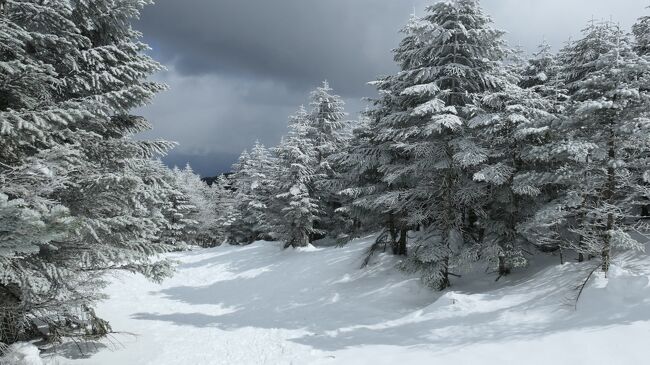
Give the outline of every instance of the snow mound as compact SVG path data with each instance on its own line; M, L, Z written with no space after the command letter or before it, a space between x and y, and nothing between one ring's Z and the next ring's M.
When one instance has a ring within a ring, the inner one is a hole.
M61 363L102 365L125 364L244 364L430 364L433 358L438 363L461 364L526 364L537 365L646 363L645 342L650 331L650 260L644 255L615 259L607 279L595 270L576 303L578 291L597 262L561 264L557 258L542 256L532 259L532 267L499 280L479 269L456 280L450 291L436 293L422 286L418 279L397 271L398 259L388 254L379 254L366 269L360 269L364 254L375 237L368 237L341 248L327 247L283 250L280 243L259 242L245 247L227 247L172 254L171 258L180 261L177 275L159 286L131 274L118 274L107 292L112 298L99 306L98 313L110 321L115 330L134 335L118 335L106 341L104 348L90 358L64 359Z
M0 364L5 365L44 365L44 363L40 356L40 352L37 347L29 343L17 343L9 347L8 351L4 356L0 358Z

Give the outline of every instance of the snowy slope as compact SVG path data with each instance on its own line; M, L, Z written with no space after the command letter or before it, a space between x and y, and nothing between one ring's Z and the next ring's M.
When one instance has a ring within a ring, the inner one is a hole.
M111 299L99 306L98 313L109 320L118 334L96 346L84 346L90 358L72 360L58 357L57 362L64 364L312 364L443 364L642 364L647 360L646 342L650 337L650 259L645 255L625 260L623 267L615 265L608 279L595 274L575 309L573 305L574 289L589 270L588 265L541 262L523 276L514 275L495 283L494 276L476 275L470 288L458 280L452 290L439 295L421 287L418 280L395 271L396 260L389 256L380 257L369 269L358 270L368 239L354 242L347 247L282 251L279 244L261 242L245 247L223 247L173 255L181 262L176 276L161 285L152 284L137 276L117 274L108 290Z

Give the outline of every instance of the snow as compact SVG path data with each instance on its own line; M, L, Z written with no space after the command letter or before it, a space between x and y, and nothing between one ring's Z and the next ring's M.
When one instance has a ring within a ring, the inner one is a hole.
M0 357L0 364L5 365L43 365L43 362L39 355L40 351L37 347L30 343L16 343L9 347L8 351L4 356Z
M595 263L560 265L557 257L540 256L532 259L532 267L495 282L495 276L485 274L481 267L455 281L451 290L438 294L423 287L417 279L396 270L397 259L389 255L379 255L367 269L360 269L364 251L375 237L367 237L342 248L324 247L282 251L280 243L259 242L243 247L226 246L171 255L180 262L176 277L158 285L129 274L116 274L108 290L111 299L101 304L97 310L119 332L99 346L100 351L80 359L54 359L63 364L350 364L431 364L433 359L440 364L640 364L646 362L645 344L650 335L650 259L643 253L615 257L608 279L595 272L575 307L576 287L585 279Z

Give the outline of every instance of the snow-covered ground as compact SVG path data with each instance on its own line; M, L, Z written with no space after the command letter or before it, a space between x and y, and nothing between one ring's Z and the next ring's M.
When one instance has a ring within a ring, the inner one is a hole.
M422 287L418 280L395 270L396 259L387 255L380 257L367 269L359 269L369 239L356 241L345 247L282 251L280 244L261 242L245 247L227 246L172 255L180 262L177 275L160 285L153 284L138 276L118 273L108 290L111 299L99 305L98 313L109 321L118 333L100 344L82 346L90 357L72 360L60 357L54 360L60 364L114 365L119 364L237 364L530 364L645 364L648 360L647 344L650 339L650 259L644 254L632 258L618 258L608 279L595 273L575 309L573 303L576 287L589 271L590 264L560 264L555 257L534 263L534 268L495 282L495 275L473 274L470 287L457 279L454 287L441 295ZM73 348L65 347L58 351L73 353Z

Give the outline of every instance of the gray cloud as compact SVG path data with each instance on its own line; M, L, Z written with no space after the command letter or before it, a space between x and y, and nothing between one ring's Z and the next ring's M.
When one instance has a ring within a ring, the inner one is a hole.
M580 37L581 31L591 19L610 19L620 23L622 27L629 29L636 19L645 13L650 13L644 10L650 4L649 0L482 0L487 11L491 14L497 27L508 31L507 38L512 45L520 44L529 51L533 51L540 42L544 38L557 49L561 47L571 38L575 39Z
M315 80L328 79L339 86L340 92L350 95L363 96L365 82L376 75L393 69L389 50L399 40L398 31L413 10L398 1L358 0L274 0L270 1L250 0L159 0L157 5L146 8L139 27L156 46L163 61L174 63L178 71L185 74L222 73L243 75L247 77L275 78L296 88L312 85Z
M324 79L328 79L337 92L345 98L352 118L364 107L360 97L374 95L374 90L365 84L379 75L394 72L395 68L390 51L399 43L399 30L414 10L420 15L431 1L420 0L244 0L157 0L157 4L146 8L136 27L145 33L145 39L153 48L152 55L169 67L169 71L156 76L157 80L165 82L172 87L141 112L155 124L155 131L146 135L179 141L181 145L166 161L183 166L185 160L202 166L196 170L203 174L212 174L215 170L224 171L242 149L249 147L256 138L268 145L276 144L286 129L287 116L299 105L307 102L307 93ZM484 0L483 5L493 17L497 27L508 31L507 39L512 44L520 44L532 52L544 36L557 50L570 36L577 37L589 18L612 18L628 28L643 12L648 0ZM215 161L214 168L209 167L211 159Z

